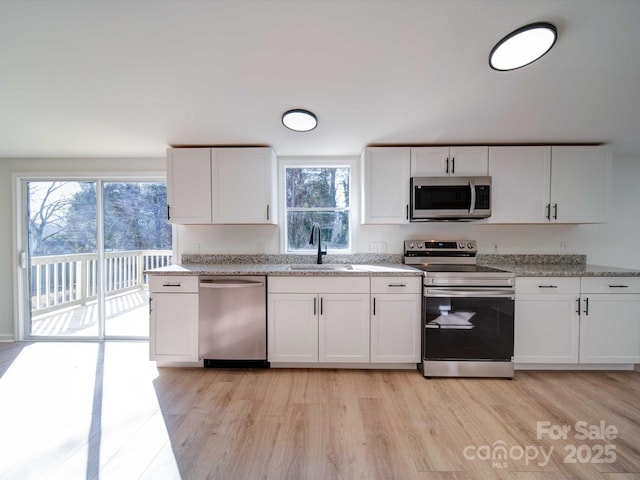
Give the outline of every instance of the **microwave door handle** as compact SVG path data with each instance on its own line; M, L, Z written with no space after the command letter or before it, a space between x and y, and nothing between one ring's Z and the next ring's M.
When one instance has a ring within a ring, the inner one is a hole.
M471 215L474 213L476 200L476 192L475 185L472 179L469 182L469 186L471 191L470 202L469 214Z

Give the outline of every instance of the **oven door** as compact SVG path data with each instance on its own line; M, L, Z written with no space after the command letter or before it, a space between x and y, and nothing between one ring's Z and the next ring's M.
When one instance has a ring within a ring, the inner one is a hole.
M425 360L444 360L511 361L513 356L514 332L514 315L515 293L511 288L478 288L468 287L430 288L426 287L424 292L425 298L423 321L424 328L423 345L423 355Z

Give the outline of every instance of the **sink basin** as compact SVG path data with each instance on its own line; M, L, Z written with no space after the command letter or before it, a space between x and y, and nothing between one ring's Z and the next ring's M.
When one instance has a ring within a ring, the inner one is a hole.
M288 265L286 269L293 271L348 271L353 270L353 266L346 264L301 264L297 265Z

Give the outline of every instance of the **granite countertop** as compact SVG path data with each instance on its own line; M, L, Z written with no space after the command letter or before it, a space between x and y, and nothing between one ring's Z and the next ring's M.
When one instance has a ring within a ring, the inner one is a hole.
M583 264L582 265L570 264L491 264L492 267L514 273L517 277L570 276L568 277L583 276L610 276L629 277L640 276L640 271L613 267Z
M311 264L183 264L181 265L173 265L145 271L145 273L157 275L259 275L282 276L412 276L423 276L423 271L401 264L380 264L374 265L360 264L324 264L316 266Z
M163 267L145 271L145 273L159 275L256 275L291 276L422 276L425 272L402 263L403 255L391 254L372 254L328 255L322 265L313 265L314 256L304 255L213 255L183 255L182 264ZM533 254L479 254L477 258L478 265L487 266L514 273L518 277L551 276L608 276L631 277L640 276L640 270L586 264L586 255L574 254L555 255Z
M629 277L640 276L640 271L616 267L593 265L587 264L586 255L572 254L557 255L523 254L516 254L496 255L478 255L478 264L484 265L511 272L520 277L545 276L624 276Z

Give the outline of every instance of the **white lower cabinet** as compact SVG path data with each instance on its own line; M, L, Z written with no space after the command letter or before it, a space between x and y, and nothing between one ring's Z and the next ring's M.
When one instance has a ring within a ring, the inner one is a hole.
M565 364L578 363L579 357L580 318L578 314L580 290L580 278L538 277L516 278L516 293L514 339L514 362L519 363L550 363Z
M199 280L197 276L176 276L150 275L150 360L198 362L198 292Z
M317 294L275 294L269 293L268 298L268 358L270 362L318 362L318 335Z
M627 277L531 277L516 279L516 304L514 338L514 359L516 363L527 364L632 364L640 361L640 279Z
M583 277L581 288L581 320L580 343L580 363L595 364L619 364L640 363L640 278L618 277Z
M419 363L421 353L421 306L422 302L421 287L421 277L416 278L408 277L372 277L371 282L371 363Z
M318 332L318 362L369 363L369 294L359 293L357 294L323 294L319 295L320 306Z
M369 363L369 277L303 277L287 276L269 278L268 309L268 360L273 363L283 362L302 363Z

